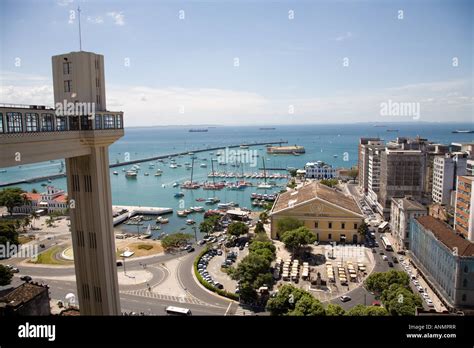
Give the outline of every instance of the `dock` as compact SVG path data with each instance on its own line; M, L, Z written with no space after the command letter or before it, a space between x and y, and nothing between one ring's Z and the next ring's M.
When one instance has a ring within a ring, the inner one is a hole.
M287 141L282 140L278 141L253 143L243 143L235 145L212 147L205 148L196 150L192 150L162 155L145 158L129 161L109 164L109 168L119 167L161 159L166 159L171 156L172 157L189 154L189 152L197 153L218 150L228 148L237 148L241 146L247 146L249 147L254 146L273 145L278 144L280 145L289 143ZM48 176L43 176L26 179L22 179L6 183L0 183L0 187L3 187L20 184L40 182L50 179L55 179L63 177L66 177L66 173L61 173L59 174L52 174Z
M155 207L131 206L120 206L114 205L112 207L113 211L120 211L124 209L128 211L113 218L113 225L115 226L123 222L136 215L161 215L170 213L174 212L172 208Z

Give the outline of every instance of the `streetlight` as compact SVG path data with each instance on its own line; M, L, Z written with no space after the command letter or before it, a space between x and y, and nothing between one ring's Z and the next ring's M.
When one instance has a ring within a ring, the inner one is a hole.
M193 228L195 236L195 240L197 244L197 227L195 226L191 227Z

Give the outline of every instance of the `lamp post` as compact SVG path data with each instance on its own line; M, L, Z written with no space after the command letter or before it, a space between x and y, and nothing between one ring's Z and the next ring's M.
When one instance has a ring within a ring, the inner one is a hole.
M197 227L195 226L191 227L193 228L195 236L195 241L197 244Z

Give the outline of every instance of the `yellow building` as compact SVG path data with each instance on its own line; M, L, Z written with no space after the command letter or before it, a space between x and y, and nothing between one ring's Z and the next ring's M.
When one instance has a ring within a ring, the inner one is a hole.
M315 233L318 241L323 242L327 242L334 241L338 242L357 243L361 243L361 237L358 233L358 227L364 222L364 217L353 198L344 194L337 189L328 187L317 182L312 182L302 187L296 191L291 191L280 194L274 204L270 213L271 225L271 235L273 239L277 239L277 221L282 218L287 217L291 217L304 222L305 226Z

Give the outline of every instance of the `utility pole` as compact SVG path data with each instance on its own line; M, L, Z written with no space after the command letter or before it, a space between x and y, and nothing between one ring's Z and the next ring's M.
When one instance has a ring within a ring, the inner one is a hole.
M197 227L195 226L191 227L193 228L195 236L195 240L197 244Z

